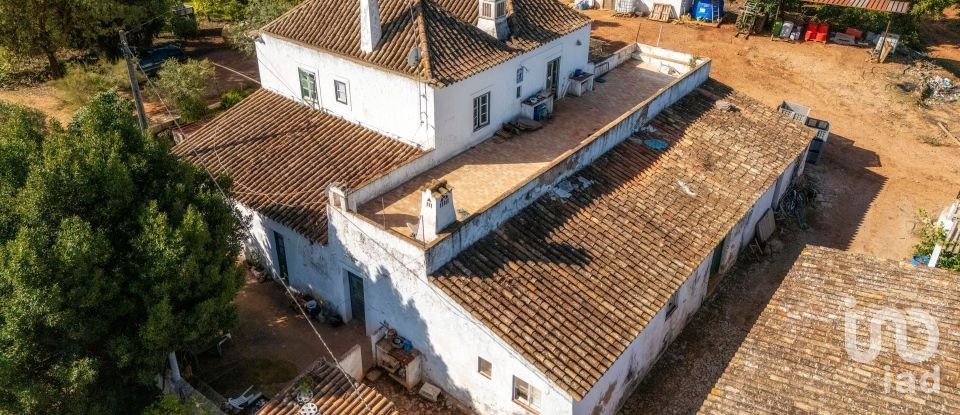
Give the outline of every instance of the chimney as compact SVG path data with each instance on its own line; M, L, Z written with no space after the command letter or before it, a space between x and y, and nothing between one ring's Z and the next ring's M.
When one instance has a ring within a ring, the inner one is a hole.
M510 36L510 29L507 21L506 4L506 0L479 0L479 9L477 27L487 33L501 41L507 40Z
M437 233L456 221L455 210L453 200L452 187L448 185L447 180L431 181L421 191L421 206L420 223L416 230L415 237L419 240L426 242L431 241L437 237Z
M380 14L379 11L378 0L360 0L360 49L365 53L369 53L375 50L381 38Z

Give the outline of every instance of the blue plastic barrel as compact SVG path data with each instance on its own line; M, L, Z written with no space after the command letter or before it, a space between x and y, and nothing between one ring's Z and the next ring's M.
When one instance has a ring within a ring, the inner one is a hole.
M696 20L707 21L714 21L714 2L711 0L697 0L694 6L694 17ZM718 8L716 18L722 18L724 5L723 0L717 0L717 6Z

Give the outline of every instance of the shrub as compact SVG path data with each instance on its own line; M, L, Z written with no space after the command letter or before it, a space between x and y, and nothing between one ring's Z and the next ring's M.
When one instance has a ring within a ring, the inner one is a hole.
M50 83L59 93L59 97L67 106L78 107L85 105L95 96L100 93L111 89L124 90L129 88L129 78L125 62L120 60L112 63L102 61L95 64L76 63L68 66L63 77Z
M222 109L227 109L237 104L243 99L250 94L249 90L241 88L234 88L227 91L221 96L220 103Z
M173 16L170 20L170 29L178 39L182 39L195 37L199 32L198 24L194 16Z
M182 63L175 60L169 60L163 64L158 73L157 85L168 104L174 108L185 122L195 121L203 117L209 110L203 96L209 81L214 75L213 65L208 60L189 60Z
M195 0L193 4L196 13L213 21L229 21L234 22L242 20L245 13L245 8L244 3L237 0Z

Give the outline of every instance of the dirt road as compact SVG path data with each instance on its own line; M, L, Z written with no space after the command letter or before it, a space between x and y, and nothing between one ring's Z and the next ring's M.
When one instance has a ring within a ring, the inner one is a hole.
M960 146L940 131L936 122L942 122L957 135L960 131L959 105L918 108L914 96L899 89L891 79L899 75L907 65L898 63L876 64L868 61L865 50L846 46L808 42L800 44L773 41L758 35L746 40L734 37L730 24L719 29L660 23L640 18L612 18L609 11L586 11L594 20L594 37L621 44L637 39L642 43L655 44L661 27L660 46L712 58L711 77L770 105L777 105L785 99L813 107L813 116L831 121L832 133L824 161L813 169L821 174L829 191L843 196L843 202L826 214L831 217L824 228L816 231L835 233L830 245L889 258L905 258L914 242L911 232L917 208L938 212L960 191ZM927 145L924 141L938 140L940 146Z
M818 166L808 166L808 172L820 190L818 209L812 216L810 230L791 230L779 239L780 251L758 263L741 263L723 282L714 296L710 298L621 410L625 414L695 413L804 245L815 244L896 259L908 258L915 239L912 231L919 207L937 213L960 192L960 145L941 131L936 122L941 122L957 136L960 131L960 102L919 107L916 93L903 91L905 63L872 64L863 49L831 44L776 42L757 34L750 39L734 38L731 25L719 29L659 23L640 18L614 18L609 11L586 11L595 20L593 36L611 42L613 47L637 41L660 46L712 58L711 77L774 107L785 99L812 107L812 116L830 121L832 130L825 156ZM943 61L960 62L959 33L938 29L930 53Z

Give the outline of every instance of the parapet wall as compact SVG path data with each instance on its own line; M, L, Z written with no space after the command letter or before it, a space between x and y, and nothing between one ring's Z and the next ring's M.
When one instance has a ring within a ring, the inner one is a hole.
M452 259L459 253L499 226L563 180L592 163L650 121L664 109L681 99L708 79L711 61L706 59L638 44L622 49L624 53L632 49L631 54L642 48L656 57L667 51L673 53L666 59L674 61L685 58L696 62L696 66L690 67L675 80L661 89L658 93L639 104L606 126L594 133L589 141L583 144L568 156L544 168L538 176L507 193L487 208L468 218L455 227L449 234L433 242L426 247L426 274L431 273ZM613 56L621 56L619 52Z

